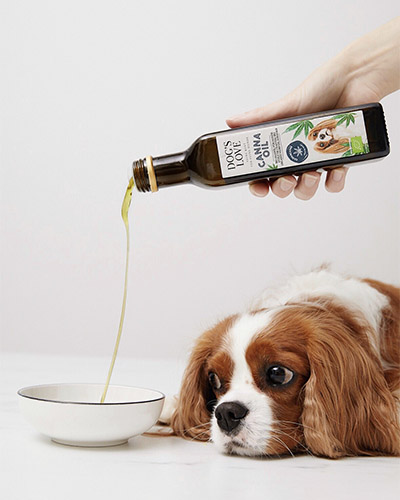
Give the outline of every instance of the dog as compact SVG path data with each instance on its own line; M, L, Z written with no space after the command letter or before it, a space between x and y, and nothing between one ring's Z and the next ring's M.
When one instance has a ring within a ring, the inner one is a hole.
M222 453L250 456L274 456L304 452L319 456L333 458L361 455L400 455L400 288L377 281L340 276L325 268L291 278L284 286L264 292L247 312L229 316L201 335L197 341L184 374L179 396L169 408L171 426L175 434L189 439L212 440Z
M311 129L308 135L308 140L313 141L317 141L313 149L319 152L333 154L344 153L350 149L350 139L347 137L339 137L336 130L337 124L337 120L329 119L321 122Z

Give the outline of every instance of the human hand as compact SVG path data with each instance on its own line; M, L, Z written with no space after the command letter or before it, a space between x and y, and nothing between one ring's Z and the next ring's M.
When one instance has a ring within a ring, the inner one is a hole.
M379 101L381 98L399 88L400 60L398 53L400 44L400 18L397 18L351 44L338 55L312 73L300 86L283 98L268 105L228 119L227 124L232 128L246 126L282 118L332 109ZM282 176L275 180L263 180L252 182L249 187L253 194L260 197L266 196L270 190L279 197L284 198L293 192L298 199L309 200L316 193L320 180L321 174L315 171L302 174L297 179L293 176ZM333 193L340 192L344 187L347 170L344 166L328 170L325 183L326 190Z

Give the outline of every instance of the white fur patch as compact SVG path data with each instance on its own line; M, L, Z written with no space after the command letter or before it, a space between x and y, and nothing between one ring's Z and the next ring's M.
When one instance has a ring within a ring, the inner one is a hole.
M234 364L234 369L230 387L247 383L251 383L253 380L249 368L245 359L245 354L248 347L253 338L263 330L269 323L275 311L263 311L256 314L242 314L231 327L225 338L225 347Z
M225 347L233 362L233 373L229 391L219 400L218 404L236 401L247 407L249 411L242 423L239 432L233 436L229 436L222 432L218 425L216 418L213 414L211 421L211 438L221 452L226 452L252 456L265 454L266 449L271 431L273 418L270 398L256 387L249 367L245 358L246 350L253 338L263 330L269 323L275 311L270 311L254 314L244 314L238 318L229 331L225 339Z

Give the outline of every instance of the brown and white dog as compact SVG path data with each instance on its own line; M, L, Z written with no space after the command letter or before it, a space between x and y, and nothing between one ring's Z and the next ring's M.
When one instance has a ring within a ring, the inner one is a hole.
M308 134L308 140L312 141L316 141L314 148L318 152L334 154L347 151L350 149L349 145L350 139L347 137L339 137L338 131L336 130L337 124L337 120L329 119L321 122L314 127Z
M186 438L213 441L221 452L252 456L267 456L306 451L313 454L333 458L356 455L400 455L399 401L400 397L400 289L377 281L343 277L323 269L289 279L285 286L263 294L252 310L228 317L206 332L198 339L185 372L176 409L172 414L171 425L176 434Z

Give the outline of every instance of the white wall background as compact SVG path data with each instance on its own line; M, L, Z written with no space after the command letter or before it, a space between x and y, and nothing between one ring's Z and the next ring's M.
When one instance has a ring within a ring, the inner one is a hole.
M125 234L119 212L132 160L149 154L156 155L181 151L202 133L226 128L224 118L277 99L299 84L310 72L356 38L393 18L398 13L397 1L345 0L318 4L311 0L274 2L260 1L43 1L15 0L1 2L1 190L1 333L3 350L49 353L111 355L120 314L124 268ZM354 168L349 175L345 191L334 196L321 188L311 201L303 202L292 197L282 200L270 195L265 200L250 196L247 186L213 192L186 185L135 197L130 215L133 226L132 257L125 329L120 349L120 356L184 356L196 336L214 321L241 308L263 288L293 272L304 271L329 260L337 270L396 283L400 281L399 207L400 155L398 94L383 99L392 148L391 156L379 163Z

